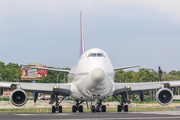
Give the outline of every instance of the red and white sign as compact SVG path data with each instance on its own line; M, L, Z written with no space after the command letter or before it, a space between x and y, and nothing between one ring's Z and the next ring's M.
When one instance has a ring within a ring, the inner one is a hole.
M3 91L3 95L1 96L5 97L9 97L11 94L12 90L6 90L8 91Z
M38 80L42 79L42 78L47 76L47 71L46 70L38 69L31 68L21 67L21 80ZM29 64L29 66L37 67L42 68L47 68L47 66L46 65L42 65L34 63L33 64Z

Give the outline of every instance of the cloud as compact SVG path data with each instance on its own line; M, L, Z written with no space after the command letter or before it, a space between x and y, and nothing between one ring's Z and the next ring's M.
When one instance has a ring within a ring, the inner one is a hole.
M153 63L152 58L156 62L158 58L160 60L154 65L157 66L163 61L165 66L170 63L177 63L179 59L177 55L178 47L169 45L178 45L179 34L178 32L180 29L178 25L180 24L180 0L0 0L0 28L1 50L5 50L7 54L1 54L2 61L9 62L9 60L19 62L21 65L25 61L33 61L35 58L40 61L44 59L44 64L55 66L59 64L64 65L58 67L64 67L69 66L70 68L68 61L63 61L62 56L67 59L71 60L78 59L79 55L78 43L79 39L79 11L83 10L83 15L87 48L96 47L102 48L109 52L114 61L113 62L117 67L121 59L123 64L127 64L131 63L133 58L134 64L139 63L139 61L144 61L144 65L147 63ZM165 55L161 59L161 52L156 56L146 59L142 57L142 46L149 50L149 55L153 54L162 47ZM50 59L42 58L47 55L46 49L47 47L50 48L49 53L54 53L54 51L58 51L59 55L55 56L52 54L48 54ZM114 54L114 50L122 52L117 59L117 54ZM177 36L177 37L172 44L172 36ZM168 57L169 55L173 55L173 62ZM142 38L136 45L132 42L136 43L138 38ZM22 55L26 55L23 59L19 59ZM171 47L172 49L171 53L167 53ZM69 41L71 41L71 45L70 49L67 49L70 45ZM165 37L168 43L164 43ZM33 54L37 52L41 51L37 55ZM9 46L13 48L7 50ZM67 48L66 52L62 51ZM161 40L159 44L157 40ZM128 47L130 43L132 47ZM136 54L132 54L132 50ZM50 62L53 58L54 62ZM153 44L150 47L149 44ZM126 54L122 53L126 51ZM130 55L130 59L128 55ZM146 67L152 66L150 65ZM149 37L154 36L156 37Z
M180 1L178 0L162 0L158 1L158 4L155 4L155 6L158 10L159 11L163 13L169 14L168 15L170 20L171 20L175 23L176 23L180 24L180 9L179 4L180 6ZM153 6L153 3L152 4Z
M176 23L180 24L180 9L179 4L180 6L180 1L178 0L85 0L87 1L81 0L15 0L17 1L11 0L1 0L0 3L0 15L6 16L9 15L18 17L19 16L32 13L34 14L41 13L48 13L57 14L61 16L64 16L69 13L75 10L79 10L83 9L84 11L91 12L97 12L98 10L107 11L113 9L113 6L118 6L122 7L123 6L127 7L132 6L141 7L147 9L157 10L158 12L167 14L170 20ZM114 13L110 12L112 13L110 14L116 14Z
M54 13L54 14L58 13L58 14L63 16L75 10L79 10L83 9L84 11L91 12L96 12L99 10L106 11L106 12L112 9L115 9L112 7L116 6L123 7L121 6L128 7L141 7L145 9L149 9L156 10L161 13L164 13L168 15L170 20L171 20L176 23L180 23L180 9L179 4L180 6L180 1L178 0L85 0L87 1L81 0L15 0L17 1L11 0L1 0L0 3L0 15L15 15L17 16L26 14L30 13L34 13L35 14L40 12L47 13ZM116 13L112 13L110 14L114 14Z
M157 12L162 13L163 13L167 14L169 19L174 23L176 24L180 24L180 9L179 4L180 6L180 1L178 0L113 0L109 1L105 1L107 2L117 4L122 4L127 5L125 6L131 5L142 7L146 9L157 10Z

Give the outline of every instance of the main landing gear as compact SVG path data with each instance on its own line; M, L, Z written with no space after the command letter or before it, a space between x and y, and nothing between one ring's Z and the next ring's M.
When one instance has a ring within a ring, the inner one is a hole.
M123 112L128 112L128 105L124 105L127 103L129 103L129 101L127 99L127 92L126 94L125 92L121 94L121 99L122 97L121 103L119 100L116 96L112 96L121 104L117 106L117 111L120 112L123 110L125 111Z
M102 105L102 100L101 100L97 101L98 102L94 105L91 105L91 110L93 113L98 112L106 112L106 106L104 105Z
M72 107L72 111L74 114L77 110L78 111L81 113L83 112L83 106L81 105L80 104L84 102L83 99L80 103L79 100L76 100L76 105L73 105Z
M62 106L60 106L60 104L63 100L65 97L62 98L60 102L59 101L58 95L56 93L55 97L56 101L54 102L56 102L55 106L52 106L52 113L55 113L57 111L60 113L62 113Z

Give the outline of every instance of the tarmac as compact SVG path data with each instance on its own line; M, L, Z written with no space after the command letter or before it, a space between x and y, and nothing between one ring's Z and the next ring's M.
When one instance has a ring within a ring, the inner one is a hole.
M180 111L162 111L160 112L127 112L129 113L121 112L122 113L115 112L97 113L0 113L0 120L180 120Z

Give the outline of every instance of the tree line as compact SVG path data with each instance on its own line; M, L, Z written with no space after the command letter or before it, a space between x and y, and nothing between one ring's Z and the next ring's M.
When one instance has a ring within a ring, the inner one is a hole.
M125 83L125 82L129 83L138 82L154 82L159 81L158 74L156 70L145 68L141 68L136 72L131 70L129 71L119 70L115 71L115 82L121 83ZM15 63L10 63L5 65L5 63L1 62L0 63L0 80L6 82L15 82L19 79L20 83L21 82L20 78L21 70L21 65L19 65ZM44 83L67 83L68 81L68 76L67 74L53 71L47 71L47 76L37 82ZM168 73L164 71L163 72L162 77L162 81L171 81L180 80L180 71L177 71L173 70ZM70 70L70 68L61 68L62 69ZM49 67L47 68L51 68L53 67ZM61 69L60 68L56 68L59 69ZM32 81L27 81L30 82Z
M119 70L115 72L115 82L121 83L125 83L128 82L126 83L142 82L157 82L159 81L158 72L152 69L144 68L140 68L138 72L133 71L131 70L129 71ZM177 71L173 70L168 73L164 71L163 70L162 77L162 81L173 81L180 80L180 71Z

